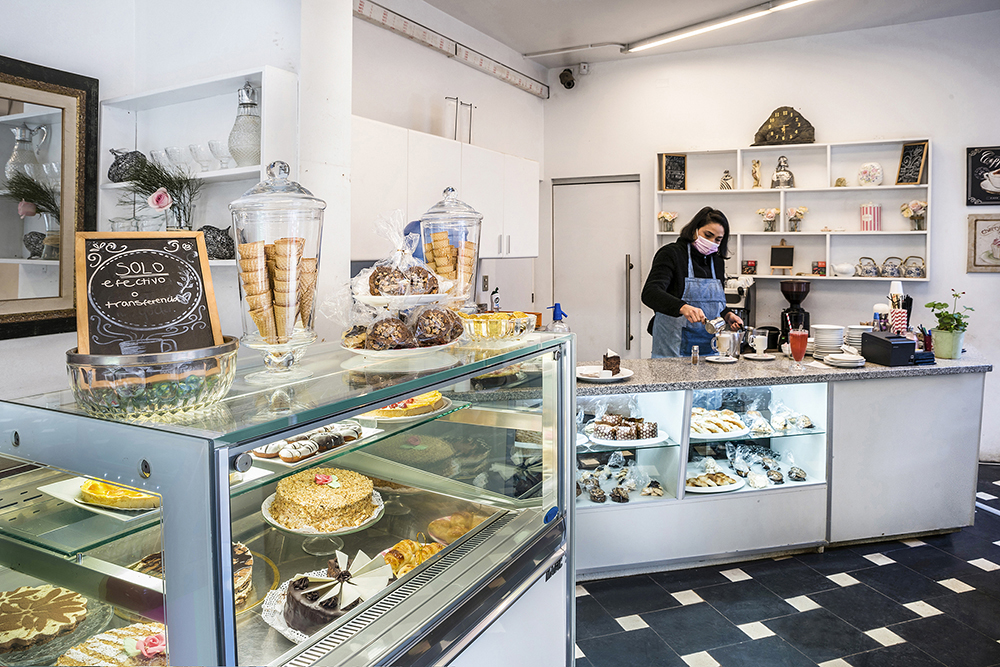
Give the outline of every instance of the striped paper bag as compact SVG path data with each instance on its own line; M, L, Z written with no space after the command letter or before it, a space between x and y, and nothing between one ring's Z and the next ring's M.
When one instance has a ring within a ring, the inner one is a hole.
M861 206L860 212L861 228L862 231L881 231L881 205L877 205L869 203Z

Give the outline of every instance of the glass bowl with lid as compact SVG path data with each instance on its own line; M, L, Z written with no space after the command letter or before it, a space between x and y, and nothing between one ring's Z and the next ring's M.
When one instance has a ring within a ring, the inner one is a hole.
M289 178L289 165L277 160L267 167L268 179L255 186L230 205L236 237L243 330L242 345L262 351L265 367L263 371L247 375L245 379L252 384L269 384L306 378L312 374L298 365L306 347L316 340L314 325L317 279L319 270L323 219L326 203Z
M420 226L425 261L436 274L451 298L452 303L459 304L471 301L475 291L475 279L478 269L480 234L483 215L458 198L454 188L448 187L443 191L444 198L422 215L420 219Z

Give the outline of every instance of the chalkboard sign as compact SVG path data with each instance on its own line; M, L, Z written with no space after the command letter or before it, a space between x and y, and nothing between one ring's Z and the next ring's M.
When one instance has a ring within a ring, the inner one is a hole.
M203 234L199 232L135 232L101 233L76 233L76 276L78 351L83 354L128 355L169 352L215 346L223 343Z
M994 206L1000 204L1000 146L995 147L987 147L967 148L967 205L973 206L990 205Z
M686 155L680 154L659 154L659 177L660 190L686 190Z
M770 266L773 274L776 269L785 270L793 270L794 246L787 245L785 240L782 238L780 245L771 246Z
M927 153L928 141L903 144L896 182L897 185L917 185L922 182Z

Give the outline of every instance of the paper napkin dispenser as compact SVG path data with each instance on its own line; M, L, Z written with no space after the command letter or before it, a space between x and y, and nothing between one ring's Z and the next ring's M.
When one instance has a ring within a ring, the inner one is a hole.
M865 357L866 361L885 366L898 366L913 365L916 351L916 342L891 332L867 332L862 335L861 355Z

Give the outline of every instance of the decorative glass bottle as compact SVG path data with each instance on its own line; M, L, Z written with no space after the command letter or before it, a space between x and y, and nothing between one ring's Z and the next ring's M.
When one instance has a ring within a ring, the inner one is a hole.
M13 150L5 166L5 175L7 179L11 178L15 172L21 172L37 180L41 167L38 161L33 140L35 134L40 132L42 136L39 147L43 144L48 135L48 126L41 125L31 129L23 122L22 125L9 128L13 133L15 138ZM37 171L28 169L28 165L37 167Z
M229 151L239 167L259 165L261 158L261 125L260 112L257 100L257 92L250 83L246 83L238 92L239 104L236 119L228 140Z

